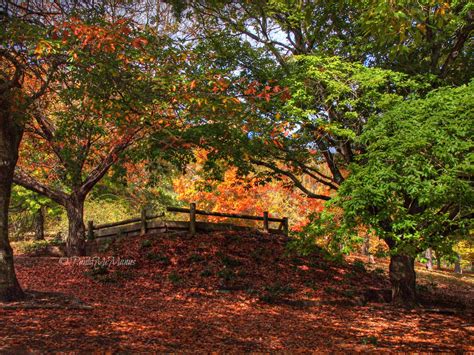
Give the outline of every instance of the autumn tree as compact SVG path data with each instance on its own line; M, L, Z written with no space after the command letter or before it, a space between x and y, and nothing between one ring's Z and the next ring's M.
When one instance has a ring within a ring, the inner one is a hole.
M190 129L199 124L202 116L211 112L215 115L215 100L221 104L228 84L221 78L205 70L197 74L192 67L193 56L197 55L172 40L168 34L159 35L152 29L121 19L111 23L100 18L92 19L73 17L54 29L55 36L61 41L61 50L67 50L72 64L55 82L50 84L52 90L43 102L30 111L31 118L26 130L19 163L14 176L15 183L48 197L66 209L69 223L69 229L66 244L69 255L83 255L85 251L85 228L83 218L84 202L89 192L107 173L112 166L128 151L129 162L147 162L151 167L154 160L166 150L172 151L179 146L185 147L185 138L179 136L179 132ZM56 50L57 42L43 40L36 48L37 57Z
M56 34L69 48L74 66L62 74L61 78L53 85L55 93L50 93L43 103L30 112L31 116L23 142L21 158L14 177L16 183L46 196L66 208L69 222L69 232L66 240L68 253L72 255L84 255L84 234L83 209L85 198L97 182L103 177L124 151L150 129L159 130L164 126L172 108L166 104L172 100L167 94L172 91L168 89L171 71L178 67L173 53L166 49L166 40L151 36L147 39L131 29L125 20L112 23L89 23L76 19L72 19L56 30ZM40 57L44 51L54 50L54 43L43 41L37 51ZM163 81L151 84L150 70Z
M70 73L77 73L76 59L78 47L87 47L92 39L98 52L103 54L113 50L114 40L102 31L85 33L79 27L70 29L67 33L65 28L61 36L58 29L70 24L74 14L84 13L90 19L101 17L116 25L125 12L121 2L110 3L104 2L97 6L92 3L75 1L49 2L36 1L22 2L4 0L0 5L0 24L2 28L0 35L0 68L1 72L0 85L1 114L0 123L0 249L0 300L10 300L22 297L23 293L15 276L12 251L8 240L8 209L14 172L19 153L19 148L26 124L32 119L32 111L38 112L39 99L52 93L51 85L58 82ZM102 36L103 47L99 45L98 36ZM90 69L98 70L98 66L91 66ZM82 34L82 38L77 38L77 34ZM72 37L79 41L69 41ZM134 39L129 37L127 44Z

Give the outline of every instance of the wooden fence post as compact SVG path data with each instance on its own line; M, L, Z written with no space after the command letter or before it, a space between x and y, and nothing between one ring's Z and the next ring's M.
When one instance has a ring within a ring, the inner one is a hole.
M195 203L191 203L190 206L190 220L189 231L192 236L194 236L196 233L196 205Z
M269 222L268 217L269 219L269 213L268 211L264 211L263 213L264 223L264 230L267 234L269 231Z
M146 226L147 221L146 220L147 216L147 212L145 207L144 206L141 210L141 220L140 231L140 235L145 235L147 231L147 224Z
M288 218L286 217L284 217L282 222L283 226L283 229L285 236L288 236L289 226Z
M88 221L87 238L89 240L93 240L94 238L94 232L93 227L94 229L93 221L91 220L89 221Z

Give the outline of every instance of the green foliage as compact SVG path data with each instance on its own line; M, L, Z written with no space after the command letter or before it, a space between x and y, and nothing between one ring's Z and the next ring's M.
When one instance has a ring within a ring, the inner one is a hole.
M358 0L353 2L360 10L360 15L356 22L364 39L361 43L360 50L373 55L371 61L374 65L390 68L411 74L431 73L437 75L441 79L460 84L468 82L470 78L466 73L472 73L474 63L472 59L473 45L472 41L466 40L472 30L472 12L474 7L471 1L465 0L456 0L452 1L436 0L409 1L405 0L388 1L380 0Z
M350 228L341 221L340 212L339 214L329 209L326 209L318 214L314 214L307 225L297 235L295 239L291 241L288 247L293 250L302 255L308 255L315 254L320 255L327 260L342 262L343 254L347 254L353 250L353 246L363 241L355 229Z
M249 1L242 0L229 2L213 1L204 3L170 0L178 13L187 15L188 21L199 21L199 29L205 38L233 37L232 47L236 49L235 37L255 50L276 58L281 66L285 67L288 51L296 55L316 53L332 56L337 55L348 60L399 71L410 74L433 74L448 82L465 83L470 79L464 74L472 71L474 63L472 59L473 46L469 38L472 28L472 2L467 0L446 1L442 0L423 0L419 1L401 0L388 1L382 0L299 1L293 0ZM248 71L249 67L255 70L258 61L254 61L243 66ZM280 37L292 39L287 41Z
M405 101L384 114L372 116L359 141L367 146L367 150L352 167L352 173L342 186L334 203L344 208L345 223L352 227L360 223L368 225L391 246L392 251L405 253L413 256L429 247L449 251L458 233L468 233L472 226L472 209L474 205L474 192L468 178L473 174L473 149L474 83L457 88L442 88L431 93L424 99L416 99Z
M182 284L183 282L184 281L182 276L175 272L171 272L168 276L168 280L174 285L176 286Z
M365 345L370 344L376 346L378 345L378 340L376 336L369 336L361 338L360 342Z
M288 114L290 120L294 117L297 123L303 124L308 123L317 127L321 126L324 131L336 137L347 139L354 139L361 129L365 121L372 115L391 107L410 93L428 89L430 84L415 78L411 78L404 74L377 68L369 68L359 63L352 63L344 60L339 57L330 57L317 55L295 56L291 62L293 70L292 74L286 82L290 86L292 96L285 105L284 112Z
M220 258L221 263L226 267L230 268L234 268L239 266L243 263L239 260L226 255L221 255Z
M172 264L169 258L169 257L161 253L158 253L150 252L146 254L147 261L148 260L160 263L165 266Z
M152 241L147 239L145 239L141 241L141 245L140 246L142 249L149 248L152 246Z
M352 267L355 271L360 272L365 272L367 271L364 262L360 260L356 260L352 265Z

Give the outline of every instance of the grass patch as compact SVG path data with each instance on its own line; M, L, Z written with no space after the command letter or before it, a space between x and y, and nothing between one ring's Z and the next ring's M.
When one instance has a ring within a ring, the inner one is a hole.
M360 341L362 343L360 344L369 345L369 344L372 345L376 346L378 345L378 341L377 337L373 336L368 336L366 337L362 337Z
M147 239L145 239L141 241L141 245L140 245L142 249L144 249L152 247L152 241Z
M274 303L278 301L284 297L290 295L296 291L289 285L284 285L280 283L275 283L265 287L264 290L259 297L259 300L266 303Z
M184 280L183 279L179 274L175 272L171 272L168 276L168 280L174 285L176 286L182 284Z
M222 255L220 258L221 263L226 267L230 268L234 268L242 265L242 263L241 261L226 255Z
M156 253L150 252L146 254L147 261L148 260L160 263L166 266L166 265L170 265L171 263L170 259L165 255L160 253Z
M193 254L188 258L188 262L193 263L199 263L204 261L205 259L202 255L198 254Z
M213 275L212 271L208 269L204 269L206 270L201 271L200 276L203 277L209 277Z

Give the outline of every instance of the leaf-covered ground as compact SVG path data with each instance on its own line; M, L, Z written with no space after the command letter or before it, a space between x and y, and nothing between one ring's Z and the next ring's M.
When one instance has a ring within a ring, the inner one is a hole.
M287 255L283 239L259 234L216 233L193 237L174 234L125 239L110 245L101 256L117 256L138 261L135 266L112 266L107 269L79 265L79 259L66 262L57 258L19 256L16 260L17 273L23 288L35 291L30 300L0 308L0 352L49 351L262 351L279 350L298 351L319 350L474 351L472 309L465 298L472 299L472 283L460 286L464 293L456 289L443 289L443 285L423 284L421 290L425 299L435 311L422 308L415 310L401 310L383 302L382 291L388 287L387 277L378 269L367 271L358 263L340 264L326 261L320 256L301 258Z

